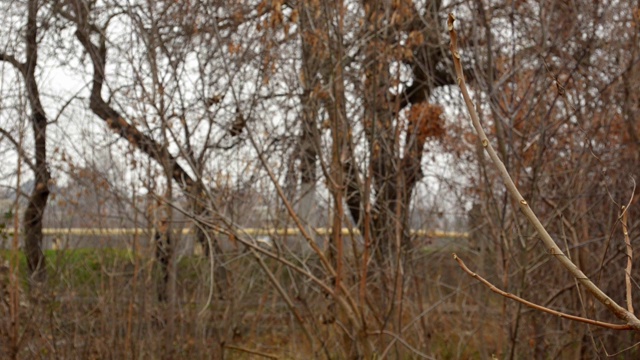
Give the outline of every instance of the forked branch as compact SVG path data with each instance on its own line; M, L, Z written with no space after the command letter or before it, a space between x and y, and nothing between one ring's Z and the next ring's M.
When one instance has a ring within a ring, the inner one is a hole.
M474 127L480 139L482 144L498 171L511 197L518 203L521 210L533 226L547 249L562 265L566 270L570 272L585 289L610 310L615 316L624 321L632 329L640 332L640 321L634 314L618 304L606 294L597 286L564 254L539 220L517 188L506 168L488 139L481 125L468 91L464 78L461 61L461 57L457 45L457 36L454 26L455 16L450 12L447 23L451 41L450 46L453 58L458 84Z
M468 274L486 286L492 291L498 294L523 304L528 307L544 312L548 313L555 316L606 328L617 330L632 330L633 328L627 324L617 324L609 323L572 315L557 311L541 305L533 303L514 294L502 290L494 285L490 282L468 268L462 260L455 254L453 254L453 258L457 261L459 266Z

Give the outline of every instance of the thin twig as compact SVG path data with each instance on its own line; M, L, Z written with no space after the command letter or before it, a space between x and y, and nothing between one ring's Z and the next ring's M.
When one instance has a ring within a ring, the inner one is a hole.
M639 345L640 345L640 342L638 342L630 346L615 353L611 354L608 353L604 344L601 340L602 349L603 349L607 357L615 357L636 347Z
M429 307L416 316L413 317L412 321L407 324L401 329L401 333L404 333L406 331L417 322L421 320L423 317L450 298L458 294L458 292L452 292L447 295L442 297L437 301L435 303L431 303ZM395 345L395 343L400 337L394 337L390 342L385 349L382 354L387 353L390 348Z
M632 313L618 304L589 279L560 249L517 188L505 166L498 156L486 135L483 129L466 85L457 44L457 36L454 26L455 16L450 12L447 24L451 39L450 48L453 58L457 80L459 86L474 127L480 139L482 144L498 171L510 195L520 206L521 210L535 229L547 249L562 265L568 271L597 299L611 311L615 316L624 321L635 330L640 331L640 320Z
M19 258L18 260L19 244L20 212L20 199L21 177L21 171L23 159L20 155L17 159L16 186L16 196L13 209L14 213L14 232L12 242L10 264L9 268L10 286L10 317L12 326L10 338L11 338L11 353L17 356L20 342L19 335L19 312L20 308L19 303L19 281L18 276ZM18 149L22 149L24 134L22 125L21 124L19 135L19 145Z
M505 297L521 303L528 307L560 317L575 321L581 322L605 328L617 330L633 330L634 328L629 324L614 324L568 314L554 310L538 304L536 304L500 289L476 273L470 270L456 254L453 254L454 260L456 260L462 269L471 276L486 286L492 291Z
M213 242L208 232L200 222L194 222L195 226L199 228L206 238L208 244L206 248L210 251L208 255L210 268L209 269L210 274L209 279L209 287L207 299L203 307L198 313L198 317L203 316L210 305L213 297L213 293L215 284L215 257L213 254Z
M622 228L625 242L626 246L627 260L627 264L625 274L626 300L627 302L627 308L629 312L634 313L632 298L631 274L632 268L633 252L630 238L628 230L628 207L624 206L621 207L622 213Z
M255 350L248 349L237 346L231 345L226 345L225 343L224 348L226 349L233 350L259 356L266 358L273 359L279 359L279 357L277 356L262 352Z
M420 357L426 359L436 359L432 357L421 352L410 345L406 341L396 334L392 332L385 330L380 331L376 331L366 333L372 335L376 335L383 334L391 336L395 340ZM381 355L380 358L386 358L387 352L390 350L391 346L388 346L385 350Z

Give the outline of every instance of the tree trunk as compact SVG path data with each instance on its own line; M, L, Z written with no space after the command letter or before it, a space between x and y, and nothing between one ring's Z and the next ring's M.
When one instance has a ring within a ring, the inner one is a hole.
M24 216L24 231L25 247L28 265L32 280L43 283L46 279L46 272L45 259L41 248L43 236L42 234L43 218L49 195L49 185L50 175L47 164L46 139L47 118L40 100L38 86L35 79L35 73L38 55L37 48L37 23L38 1L32 0L28 2L28 13L26 37L26 61L23 74L26 85L31 111L30 119L34 135L35 153L35 182Z

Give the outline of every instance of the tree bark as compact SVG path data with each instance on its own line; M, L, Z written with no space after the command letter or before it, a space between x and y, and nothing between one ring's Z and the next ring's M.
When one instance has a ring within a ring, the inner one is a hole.
M40 100L39 90L35 77L35 72L37 64L38 52L37 36L38 32L37 18L38 8L38 0L31 0L28 4L28 14L26 36L26 61L23 74L26 85L31 112L30 119L34 136L35 152L35 182L24 215L24 238L27 261L32 280L43 283L46 279L46 271L45 260L42 250L42 236L43 219L50 191L49 189L50 173L48 169L46 147L46 139L47 117Z

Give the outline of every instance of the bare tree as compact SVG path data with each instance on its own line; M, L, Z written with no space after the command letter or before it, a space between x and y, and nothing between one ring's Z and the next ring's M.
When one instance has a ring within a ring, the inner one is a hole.
M629 286L638 270L618 271L618 264L629 265L636 236L635 198L626 176L637 165L635 76L638 70L633 16L617 1L607 7L582 1L576 10L567 3L344 0L340 1L59 1L45 2L35 18L37 51L49 45L47 35L57 39L45 61L53 68L73 72L83 84L62 117L87 128L95 137L75 134L49 118L49 134L57 137L51 167L68 170L65 191L82 198L84 187L96 187L68 211L85 212L74 219L50 218L62 228L95 216L84 224L147 227L124 241L100 238L103 247L127 243L130 249L63 249L51 269L59 281L52 282L51 307L34 308L19 319L43 326L39 332L26 332L21 356L36 356L43 349L60 357L222 357L236 352L264 356L347 358L480 357L597 357L591 336L611 349L623 349L634 340L615 331L635 327ZM490 159L462 119L456 85L463 72L479 105L476 110L489 139L497 139L495 152ZM459 55L469 67L454 75L446 47L445 14L453 9L462 16ZM535 230L543 226L554 240L553 251L582 269L577 278L552 267ZM471 240L458 233L435 240L426 227L450 224L473 205ZM450 246L502 296L500 306L449 260ZM16 130L2 123L4 147L14 147L34 172L39 148L20 147ZM25 78L27 42L16 42L4 50L3 60ZM522 195L510 200L491 161L498 157ZM587 297L587 287L630 322L618 325L608 309ZM517 215L523 199L540 217L535 226ZM186 247L195 236L209 258L193 257ZM109 150L104 159L75 146L79 135L89 151ZM564 317L604 327L596 331L567 322ZM38 85L47 82L37 66L30 76ZM116 169L103 187L99 169ZM23 34L32 34L25 21L15 26ZM122 203L101 211L100 201ZM64 260L83 271L67 271ZM68 340L69 329L78 329L73 341ZM52 107L67 106L51 97ZM92 215L88 202L98 202Z
M51 179L47 157L47 127L49 120L42 103L36 73L38 67L39 45L42 36L40 26L42 19L38 15L43 3L36 0L26 2L26 20L23 45L17 48L24 47L24 55L0 52L0 60L12 65L20 75L24 84L30 112L29 117L33 134L33 160L26 161L30 166L34 174L34 183L23 218L24 240L29 269L33 280L37 282L42 282L46 280L46 269L45 260L42 250L42 231L43 219L49 195L49 183ZM18 149L21 157L25 155L24 149ZM19 57L25 57L22 62Z

